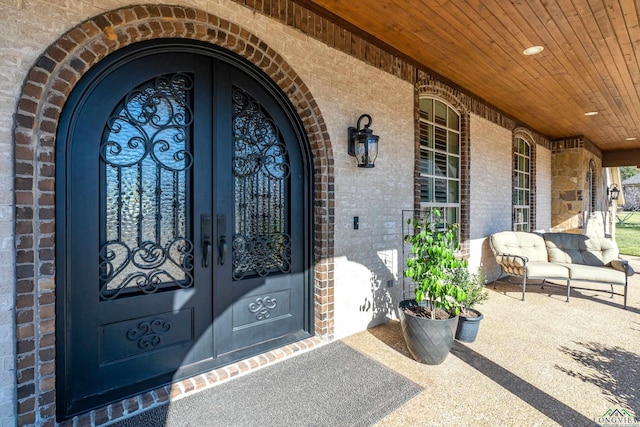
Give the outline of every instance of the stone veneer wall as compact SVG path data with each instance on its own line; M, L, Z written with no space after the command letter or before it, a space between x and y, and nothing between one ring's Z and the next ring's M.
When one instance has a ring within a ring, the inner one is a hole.
M418 91L456 100L463 114L463 135L471 135L471 114L511 132L518 124L468 93L444 83L340 27L289 0L252 2L241 0L177 0L178 7L153 4L111 12L107 11L130 4L123 0L98 3L33 1L6 2L0 15L3 82L0 91L0 148L15 155L0 158L0 237L0 273L9 278L0 284L2 299L0 314L0 422L4 425L53 425L55 408L55 346L54 169L55 119L75 82L89 66L114 49L144 38L185 37L208 40L244 55L268 73L292 99L306 127L314 151L316 232L316 332L326 339L354 330L333 324L354 320L360 329L392 310L391 299L397 298L401 242L398 210L415 203L414 152L401 150L417 143L415 122ZM186 394L321 343L315 338L94 411L72 421L78 425L99 425ZM355 125L356 118L365 111L374 117L373 129L381 136L380 158L374 171L357 170L346 153L346 127ZM473 139L463 136L463 151L470 154L461 164L463 176L470 175L463 190L463 235L471 238ZM362 217L359 233L352 229L353 215ZM537 145L548 146L546 138L533 134Z
M604 204L602 166L602 154L589 141L582 137L576 137L559 140L554 140L552 144L552 191L551 228L556 231L563 231L579 233L586 232L588 222L592 219L597 222L597 212L606 211ZM588 176L590 162L594 162L598 175L597 179L596 212L590 212L589 175Z

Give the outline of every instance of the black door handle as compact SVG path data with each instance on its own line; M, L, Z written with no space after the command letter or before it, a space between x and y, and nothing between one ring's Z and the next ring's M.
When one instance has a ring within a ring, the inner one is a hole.
M224 265L228 248L226 240L226 219L225 215L218 215L217 218L218 247L219 254L218 261L219 265Z
M212 248L212 240L211 219L211 215L201 215L201 243L203 250L203 255L202 264L204 268L208 268L211 256Z
M208 268L209 264L209 260L211 256L212 249L212 245L209 241L203 245L203 266L204 268Z
M221 236L220 240L219 241L219 263L220 265L224 265L225 260L227 251L228 250L228 246L226 242L225 236Z

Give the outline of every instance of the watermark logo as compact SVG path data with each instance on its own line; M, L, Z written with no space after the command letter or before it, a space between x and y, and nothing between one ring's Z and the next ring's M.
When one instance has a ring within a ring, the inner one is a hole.
M594 417L594 421L598 424L602 426L612 427L613 426L640 426L640 418L636 416L633 412L623 408L608 408L603 415Z

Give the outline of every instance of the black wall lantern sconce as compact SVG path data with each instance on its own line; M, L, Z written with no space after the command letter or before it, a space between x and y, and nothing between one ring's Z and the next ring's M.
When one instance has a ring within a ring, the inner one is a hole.
M620 192L620 190L617 185L618 184L612 184L607 190L608 195L610 198L610 200L617 200L619 196Z
M352 156L356 157L358 167L365 168L373 168L378 152L378 142L379 136L373 134L373 131L369 128L372 122L371 116L367 114L362 114L357 121L357 128L351 127L348 128L348 154ZM361 122L363 119L367 119L367 123L361 128Z

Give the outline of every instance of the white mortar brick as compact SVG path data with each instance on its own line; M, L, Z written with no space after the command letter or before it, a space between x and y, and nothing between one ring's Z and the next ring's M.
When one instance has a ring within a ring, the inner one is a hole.
M511 229L512 191L511 182L512 166L512 132L476 115L470 114L470 125L470 251L469 268L473 271L481 266L484 274L492 280L500 271L492 257L486 237L495 232Z
M366 302L382 291L383 298L390 297L386 287L388 279L395 282L401 269L397 261L397 253L401 245L401 209L411 208L413 191L413 86L310 38L295 30L229 1L178 1L174 3L197 7L245 27L279 53L293 68L309 88L323 115L333 146L335 161L336 217L336 257L350 258L345 270L337 260L335 275L335 313L336 335L342 336L364 328L379 315L366 308ZM8 7L0 17L9 25L0 37L3 79L0 85L0 99L4 100L0 106L0 145L8 148L3 158L12 166L12 114L26 73L41 53L63 33L80 22L105 10L114 9L129 4L124 1L100 2L99 7L91 2L65 2L59 5L43 1L24 2L24 8ZM373 119L372 128L380 137L380 152L375 169L365 170L356 168L354 159L346 154L346 132L348 126L355 126L358 115L369 113ZM0 228L6 224L6 232L12 231L13 218L3 222L4 212L11 211L13 180L12 174L2 174L0 178L0 189L8 189L0 199L6 209L0 211ZM15 279L10 287L2 289L6 301L13 301ZM13 319L0 327L6 327L0 337L13 335ZM1 272L6 277L13 277L13 259ZM360 216L360 231L352 230L353 216ZM360 312L357 303L364 304L365 308ZM396 291L399 286L396 282L391 291ZM8 247L13 248L12 237ZM362 318L355 323L352 318Z
M390 316L400 296L402 279L402 210L413 207L414 124L413 119L413 86L306 36L298 31L227 0L176 0L168 3L200 8L246 28L282 56L308 87L325 120L334 155L335 185L335 337L342 337L361 330ZM8 281L1 286L0 345L8 350L0 374L0 393L10 400L0 406L0 425L15 425L15 355L13 310L15 289L13 249L13 217L9 213L13 205L13 115L26 73L45 49L65 32L91 16L130 4L123 0L75 0L3 1L0 14L3 30L0 34L0 193L0 275ZM476 116L471 115L471 220L472 265L482 263L486 235L511 226L511 132ZM373 117L372 129L380 136L380 152L374 169L360 170L346 151L347 126L356 126L356 119L365 112ZM538 150L538 223L550 223L550 153ZM353 230L353 216L360 217L360 230ZM392 281L394 286L387 289L387 281ZM137 3L159 3L154 0Z
M0 404L0 419L2 419L2 425L13 425L11 424L5 421L7 421L13 417L14 413L14 405L10 402L12 401L5 401L4 403ZM10 397L10 394L9 396L6 397Z
M271 47L282 46L278 51L306 84L318 105L325 121L333 148L335 177L335 228L334 313L335 337L342 337L361 330L392 315L388 304L381 308L380 301L396 301L400 286L396 280L399 274L397 262L392 265L385 264L383 259L388 259L387 253L396 253L401 247L401 209L411 209L413 201L413 85L390 75L266 17L249 13L251 21L243 24ZM375 168L365 170L355 167L355 159L347 154L347 128L355 125L359 116L365 113L371 115L373 131L380 136L379 153ZM247 17L246 9L233 4L226 4L233 15L242 26L241 16ZM353 216L359 216L360 230L353 230ZM224 17L225 11L211 7L210 11ZM368 309L368 302L376 300L377 307ZM393 288L386 288L388 280L394 280Z
M551 204L552 192L551 190L552 186L552 158L551 151L540 146L537 146L536 159L536 227L538 231L550 231L552 226Z

